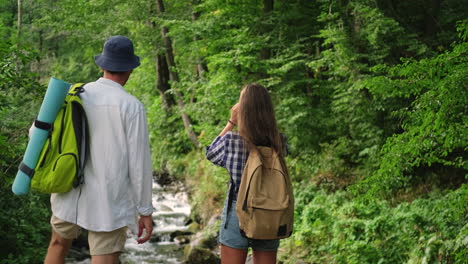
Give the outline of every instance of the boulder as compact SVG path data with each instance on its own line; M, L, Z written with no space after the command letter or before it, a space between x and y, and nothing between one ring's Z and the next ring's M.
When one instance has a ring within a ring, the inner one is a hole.
M198 233L196 232L200 231L200 224L196 223L197 222L193 222L189 225L188 230L189 231L192 233Z
M217 241L219 225L220 225L220 215L218 214L212 217L208 222L204 229L192 236L192 239L189 245L184 248L185 263L190 264L206 263L207 264L216 263L220 263L220 259L218 255L215 251L217 248L218 243Z
M198 264L202 263L207 264L217 264L221 263L220 259L218 256L208 249L201 247L196 246L196 247L191 248L190 252L186 259L184 263L189 264Z
M179 244L182 245L182 244L186 244L190 243L190 236L184 235L180 235L182 236L178 236L174 238L174 241Z
M193 233L194 232L186 231L177 230L175 231L170 233L170 238L172 242L176 237L192 235Z

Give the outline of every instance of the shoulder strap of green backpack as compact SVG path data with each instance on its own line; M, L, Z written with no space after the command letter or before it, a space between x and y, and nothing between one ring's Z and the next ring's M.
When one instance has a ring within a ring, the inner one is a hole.
M81 103L77 109L79 110L82 121L83 119L82 133L84 142L79 147L81 153L80 154L80 165L78 173L73 184L75 188L84 183L84 168L88 158L89 150L89 132L88 130L86 114ZM75 83L71 88L68 95L73 96L79 96L79 94L85 92L84 83Z

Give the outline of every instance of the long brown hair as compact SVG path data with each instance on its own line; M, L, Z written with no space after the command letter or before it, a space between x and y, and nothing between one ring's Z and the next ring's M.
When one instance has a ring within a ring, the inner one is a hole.
M249 149L255 148L255 146L267 146L273 148L280 156L284 157L283 143L278 129L271 98L266 88L259 84L254 83L244 86L239 101L238 119L239 127L239 132L242 137L248 144Z

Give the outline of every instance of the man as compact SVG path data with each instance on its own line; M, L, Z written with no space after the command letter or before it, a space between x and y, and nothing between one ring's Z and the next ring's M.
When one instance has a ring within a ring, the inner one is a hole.
M64 263L64 259L71 245L73 239L77 237L81 228L88 230L88 240L93 263L118 263L119 256L124 247L127 227L131 228L134 233L138 233L138 243L144 243L150 239L153 227L152 216L152 170L146 116L144 107L140 101L125 91L124 87L134 68L140 65L139 57L135 55L132 42L124 36L113 36L105 42L103 52L95 57L95 62L103 71L103 77L84 86L85 91L81 95L88 121L90 137L89 156L84 173L84 184L64 194L52 194L51 203L53 215L51 219L52 236L45 261L46 264ZM137 224L137 214L139 219Z

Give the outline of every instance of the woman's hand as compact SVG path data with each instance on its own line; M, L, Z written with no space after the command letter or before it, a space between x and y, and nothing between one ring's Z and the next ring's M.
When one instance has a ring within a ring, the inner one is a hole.
M225 135L228 131L230 131L237 125L238 119L238 113L239 103L236 103L231 109L231 115L227 122L225 123L227 123L225 127L221 132L219 135L220 137Z
M231 115L229 120L235 124L236 126L238 123L238 115L239 103L236 103L231 109Z

